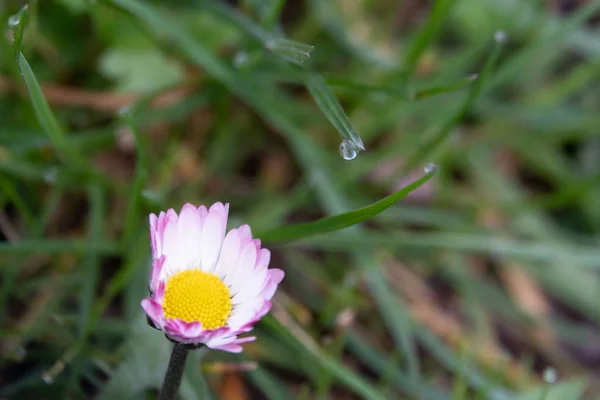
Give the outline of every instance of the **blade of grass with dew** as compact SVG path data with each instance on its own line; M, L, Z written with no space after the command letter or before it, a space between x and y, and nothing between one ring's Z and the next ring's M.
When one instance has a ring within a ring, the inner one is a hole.
M25 28L27 24L29 16L29 5L25 4L17 13L9 18L9 26L13 26L13 36L14 44L13 42L14 53L15 57L18 63L19 57L20 52L21 54L22 42Z
M336 128L343 138L348 139L360 149L365 150L363 142L360 137L352 127L341 105L335 96L328 87L321 75L313 73L308 73L306 80L306 87L320 109L332 125Z
M305 78L305 84L309 92L322 112L343 138L349 140L353 143L360 149L364 150L365 148L362 140L351 125L341 105L338 100L327 85L321 75L310 71ZM259 27L254 24L251 20L240 14L237 11L226 5L213 5L212 2L208 2L211 9L215 9L222 15L227 16L235 24L243 29L248 33L253 33L264 40L265 47L272 51L287 61L303 66L305 61L310 57L310 53L314 47L310 45L283 38L269 38L265 32L261 32ZM256 34L260 31L260 35Z
M264 48L266 48L284 60L299 66L303 67L306 61L310 59L310 53L314 50L314 46L288 39L282 38L275 38L267 41Z
M319 234L336 231L346 228L364 221L384 211L391 206L402 199L414 190L432 178L435 173L428 173L389 196L369 206L345 213L321 219L316 221L291 225L279 228L257 235L261 240L268 242L286 241L295 240Z
M413 154L407 161L401 170L406 173L411 170L424 160L428 159L433 152L446 140L452 129L465 115L470 109L483 90L485 85L490 78L499 58L503 46L504 38L497 36L494 40L494 45L486 60L479 76L472 86L464 102L456 113L441 127L436 135Z

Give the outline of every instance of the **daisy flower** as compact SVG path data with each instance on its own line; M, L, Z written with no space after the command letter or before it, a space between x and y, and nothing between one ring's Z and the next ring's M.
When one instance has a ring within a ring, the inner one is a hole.
M151 214L149 219L153 261L152 270L149 286L150 296L142 301L141 305L153 326L162 331L172 341L193 346L205 345L209 348L237 353L242 350L241 344L255 340L254 336L240 338L239 335L251 331L254 324L271 309L271 299L285 274L279 269L268 269L270 250L261 248L260 240L252 238L251 230L248 224L231 230L225 236L229 205L217 202L208 209L204 206L197 207L186 203L178 214L172 209L157 215Z

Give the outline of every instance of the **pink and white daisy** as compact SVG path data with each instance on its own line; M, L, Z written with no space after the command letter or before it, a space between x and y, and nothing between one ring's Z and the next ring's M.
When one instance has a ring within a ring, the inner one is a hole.
M254 324L271 309L271 299L284 276L281 269L268 269L270 250L261 248L260 240L252 238L251 230L248 224L231 230L225 235L229 205L217 202L208 209L204 206L196 207L190 204L184 205L178 215L173 209L149 217L153 260L153 267L149 286L150 296L142 301L141 305L153 325L173 341L193 345L205 344L209 348L238 353L242 350L241 344L255 340L254 336L239 338L238 335L251 331Z

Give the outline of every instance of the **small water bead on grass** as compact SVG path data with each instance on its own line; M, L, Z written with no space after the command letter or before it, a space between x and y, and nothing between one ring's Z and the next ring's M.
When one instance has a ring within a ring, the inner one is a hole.
M28 5L26 4L15 14L11 15L8 19L8 26L12 28L17 27L20 23L23 15L28 9Z
M424 168L424 172L427 174L433 174L438 172L439 170L439 165L431 162L429 164L428 162Z
M552 367L549 367L545 369L543 373L543 377L544 381L548 384L552 384L556 382L558 378L558 375L556 369Z
M353 160L357 155L360 150L360 148L352 141L348 139L346 139L341 142L339 147L339 151L342 157L346 160Z
M498 43L503 43L507 40L508 36L507 35L504 31L500 30L499 30L495 32L494 36L494 40Z
M235 68L239 68L243 66L248 63L248 53L245 51L240 51L236 52L232 60L232 64Z

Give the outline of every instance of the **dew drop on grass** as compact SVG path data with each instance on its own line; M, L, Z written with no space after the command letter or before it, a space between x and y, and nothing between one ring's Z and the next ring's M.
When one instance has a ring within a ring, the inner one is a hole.
M551 384L556 382L558 377L556 369L552 367L549 367L544 370L543 374L543 378L546 383Z
M357 156L359 149L353 141L346 139L341 142L341 143L339 147L339 150L342 157L346 160L352 160Z
M8 21L8 25L13 28L19 25L21 17L21 13L20 12L18 13L13 15L9 17Z
M497 43L501 43L505 42L507 38L507 34L503 31L501 30L497 30L494 35L494 39Z
M8 26L12 28L16 27L20 24L23 13L27 11L28 7L28 5L24 5L16 14L14 14L8 18Z
M49 385L53 384L54 380L52 376L48 373L46 372L42 374L41 378L45 383Z
M248 61L248 57L249 59L247 52L243 51L239 51L234 55L232 63L234 67L238 68L244 66Z
M129 115L131 110L130 107L126 106L122 106L124 107L120 107L117 111L117 114L122 117L125 117Z
M439 165L431 162L429 164L428 162L424 168L424 171L426 174L435 173L439 170Z

